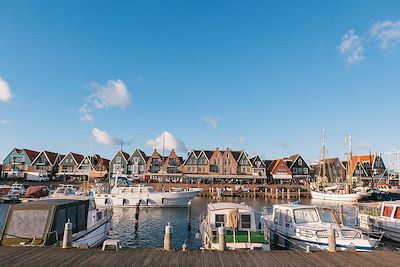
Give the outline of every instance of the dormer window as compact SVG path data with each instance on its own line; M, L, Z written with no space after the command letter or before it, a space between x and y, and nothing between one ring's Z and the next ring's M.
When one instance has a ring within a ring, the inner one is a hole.
M303 163L302 159L299 158L298 161L298 165L301 166L303 165Z

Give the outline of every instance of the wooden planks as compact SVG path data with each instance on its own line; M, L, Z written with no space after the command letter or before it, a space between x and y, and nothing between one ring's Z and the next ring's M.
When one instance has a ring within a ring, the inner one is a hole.
M297 251L278 250L265 252L261 251L227 251L223 252L215 251L202 251L198 250L186 251L174 251L168 252L157 249L123 249L118 252L112 250L108 250L103 252L99 249L70 249L64 250L58 247L0 247L0 266L116 266L191 266L189 267L199 266L271 266L364 266L362 267L372 266L376 267L383 264L386 266L399 266L400 260L400 252L390 251L379 251L358 253L356 252L344 252L336 253L320 252L308 253Z

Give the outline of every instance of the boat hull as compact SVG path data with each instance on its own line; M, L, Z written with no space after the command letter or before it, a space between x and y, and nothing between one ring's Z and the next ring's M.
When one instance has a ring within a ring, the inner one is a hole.
M383 237L392 240L396 242L400 242L400 219L393 219L385 217L369 215L365 214L360 214L359 217L360 225L360 229L366 232L379 233L383 233Z
M78 247L82 245L87 245L87 247L91 248L96 247L101 245L102 243L107 237L111 229L112 223L112 217L110 216L107 218L105 218L93 227L89 229L83 233L78 233L71 238L73 238L72 245L74 247Z
M364 193L341 194L329 193L325 193L313 191L311 191L311 195L313 199L320 200L329 201L333 201L352 202L356 202L367 196L368 195L364 195Z
M112 194L96 194L95 196L96 206L103 206L110 205L116 207L135 207L139 205L142 207L187 207L189 202L195 197L196 197L200 190L191 190L193 191L173 192L163 192L141 193L136 193L120 194L116 195Z

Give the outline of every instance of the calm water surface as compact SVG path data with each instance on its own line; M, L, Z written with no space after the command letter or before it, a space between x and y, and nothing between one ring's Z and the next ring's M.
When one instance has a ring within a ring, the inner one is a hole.
M253 207L256 212L257 225L263 208L271 208L273 204L280 203L287 203L287 200L279 200L259 198L235 198L227 197L222 200L213 200L209 198L201 197L196 197L192 203L192 228L190 232L187 229L188 219L188 209L184 208L143 208L140 210L138 224L135 219L135 208L114 208L114 213L113 222L114 228L111 232L109 238L121 240L123 246L133 248L148 248L150 247L163 248L164 228L169 221L173 228L173 244L175 248L180 248L185 242L188 247L195 249L200 247L200 242L194 238L198 228L199 218L201 214L206 212L206 207L209 202L244 202ZM356 221L357 207L353 204L345 204L344 207L345 216L347 225L352 226L356 225ZM312 204L324 206L331 206L337 208L337 203L327 202L317 202L307 199L301 201L302 204ZM5 204L0 204L0 228L1 230L9 205ZM394 243L386 243L385 246L392 247L399 247L400 244Z

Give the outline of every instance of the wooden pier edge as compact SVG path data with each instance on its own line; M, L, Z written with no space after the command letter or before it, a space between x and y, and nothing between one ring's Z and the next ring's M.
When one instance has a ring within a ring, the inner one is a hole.
M400 252L394 251L350 252L340 252L336 253L322 252L307 253L302 251L285 250L265 251L202 251L198 250L180 251L164 251L160 249L131 249L125 248L117 252L113 250L101 251L101 249L70 249L66 250L59 247L0 247L0 266L153 266L226 266L328 266L379 266L383 264L386 266L399 266L400 260Z

